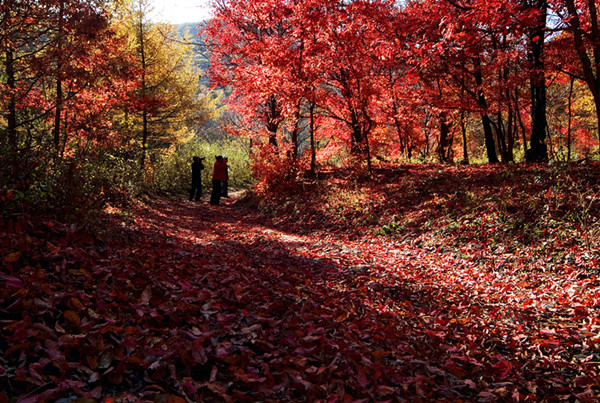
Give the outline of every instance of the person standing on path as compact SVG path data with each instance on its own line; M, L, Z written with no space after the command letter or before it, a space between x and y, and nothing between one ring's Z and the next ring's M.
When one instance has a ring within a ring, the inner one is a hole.
M226 166L226 176L225 174L226 179L222 182L221 195L221 197L225 197L228 198L228 188L229 172L228 157L223 157L223 160Z
M210 204L215 205L219 205L220 201L222 186L222 182L227 179L227 165L222 156L217 156L214 164L212 178L212 191L210 200Z
M199 202L202 192L201 173L205 166L202 163L202 158L195 156L193 158L193 163L191 164L192 172L192 183L189 198L190 201L194 200Z

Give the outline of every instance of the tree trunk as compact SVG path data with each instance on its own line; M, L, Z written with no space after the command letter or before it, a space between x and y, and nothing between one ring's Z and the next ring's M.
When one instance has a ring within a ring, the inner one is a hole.
M505 134L506 148L505 153L503 157L503 162L513 162L514 158L513 152L514 146L514 126L515 128L514 121L514 112L509 104L509 107L507 121Z
M573 0L566 0L565 2L569 17L568 22L573 39L576 51L580 61L585 81L592 94L596 107L597 129L600 134L600 80L598 64L600 60L600 32L596 5L594 0L588 0L589 16L591 30L588 34L583 30L580 17L578 13L578 7ZM586 36L592 44L590 49L586 45ZM590 56L591 54L596 62L592 63Z
M402 135L402 125L400 121L396 115L394 117L394 122L395 128L397 133L400 146L400 149L402 153L406 154L406 150L407 148L404 139Z
M494 137L493 133L492 122L488 115L484 113L481 116L484 133L485 145L489 163L498 163L499 161L496 150L495 145Z
M513 98L514 102L515 118L516 120L515 125L520 128L522 139L522 145L523 153L525 154L527 150L527 145L526 132L525 125L522 119L519 104L518 89L515 90ZM515 133L518 135L518 128Z
M144 170L147 149L148 135L148 117L149 113L147 103L148 90L146 80L146 71L147 67L146 62L145 36L144 27L143 16L140 8L140 14L138 24L138 35L140 58L142 71L141 74L141 91L144 103L143 102L142 119L142 147L140 159L140 170Z
M61 119L61 114L63 107L62 103L63 101L62 85L62 81L60 77L60 73L58 73L56 85L56 96L55 113L53 133L53 139L55 150L57 156L59 155L60 147L60 141Z
M62 75L62 63L61 59L62 55L62 42L64 10L64 1L60 1L60 5L58 18L57 53L56 80L56 90L55 115L53 133L53 139L56 155L58 157L60 150L61 115L63 107Z
M145 106L144 109L142 113L142 150L140 158L140 169L142 170L144 169L147 149L148 133L148 113L145 109Z
M487 113L488 104L484 93L483 92L483 77L481 71L481 65L479 57L475 57L473 60L476 70L474 74L475 81L479 89L477 100L478 104L484 111L481 115L482 122L484 133L484 139L489 163L497 163L499 162L496 150L492 127L492 122Z
M451 129L451 125L447 123L443 113L441 117L440 128L440 134L438 146L438 156L440 163L444 163L451 162L450 154L452 142L452 138L450 135Z
M466 112L462 111L460 117L461 130L462 134L463 150L463 163L465 164L469 164L469 158L467 144L467 130L465 122L465 113Z
M531 96L532 104L531 108L532 128L530 143L530 148L526 153L526 158L528 162L544 162L548 160L548 156L547 145L545 144L547 123L546 118L546 89L544 65L544 40L546 22L547 8L546 0L536 0L533 7L539 11L538 22L538 27L532 32L530 40L530 54L532 71L530 76Z
M496 115L496 121L493 127L495 131L496 135L496 139L498 147L498 150L500 154L500 160L504 163L508 162L506 159L507 154L506 129L504 126L502 112L497 110Z
M570 84L568 100L568 120L567 143L567 162L571 161L571 146L572 124L572 99L575 77L572 76L570 80Z
M302 113L301 115L301 110L302 104L300 103L296 106L296 110L294 114L295 120L294 128L291 134L292 150L294 160L298 159L298 148L300 128Z
M309 128L310 134L311 156L311 174L314 174L316 171L316 152L315 135L314 130L315 132L315 125L314 112L315 106L314 102L311 102L309 108L310 119Z
M270 95L268 102L267 100L266 111L266 126L269 133L269 144L275 147L278 147L277 136L277 131L282 120L280 111L278 109L277 101L274 95Z
M5 63L5 70L7 78L7 87L11 90L8 103L8 109L5 114L5 116L7 123L7 130L8 142L16 157L17 145L17 135L16 128L17 124L16 111L16 101L14 92L16 88L14 65L14 56L13 52L10 48L5 54L6 58Z

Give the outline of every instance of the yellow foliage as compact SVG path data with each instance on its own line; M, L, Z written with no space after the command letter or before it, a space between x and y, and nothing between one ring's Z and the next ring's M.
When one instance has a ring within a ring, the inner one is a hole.
M213 101L200 84L202 73L194 62L194 51L189 35L183 38L180 37L175 26L168 24L150 22L148 18L151 8L148 0L123 0L120 20L116 25L121 32L129 38L129 47L135 52L138 66L143 72L140 87L140 96L158 100L156 107L145 109L140 113L127 116L135 138L141 141L145 136L147 148L161 151L186 142L192 138L198 127L202 126L211 116Z

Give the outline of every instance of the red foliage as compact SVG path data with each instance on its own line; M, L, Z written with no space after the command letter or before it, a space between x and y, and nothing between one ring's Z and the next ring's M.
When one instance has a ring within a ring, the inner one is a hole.
M253 176L258 182L254 188L258 195L267 198L293 193L298 187L297 175L301 171L302 161L294 158L291 151L285 152L278 151L276 147L268 144L263 145L255 146L252 151L252 167Z

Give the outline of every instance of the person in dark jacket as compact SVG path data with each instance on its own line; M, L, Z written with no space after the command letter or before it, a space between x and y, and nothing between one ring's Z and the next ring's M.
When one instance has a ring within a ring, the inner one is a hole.
M222 156L217 156L214 165L213 169L212 182L213 186L211 195L210 204L217 205L220 203L221 192L222 188L222 181L226 180L227 174L227 165L224 161Z
M192 171L192 183L189 198L190 201L194 200L199 202L202 192L201 173L205 166L202 163L202 158L195 156L191 165Z

